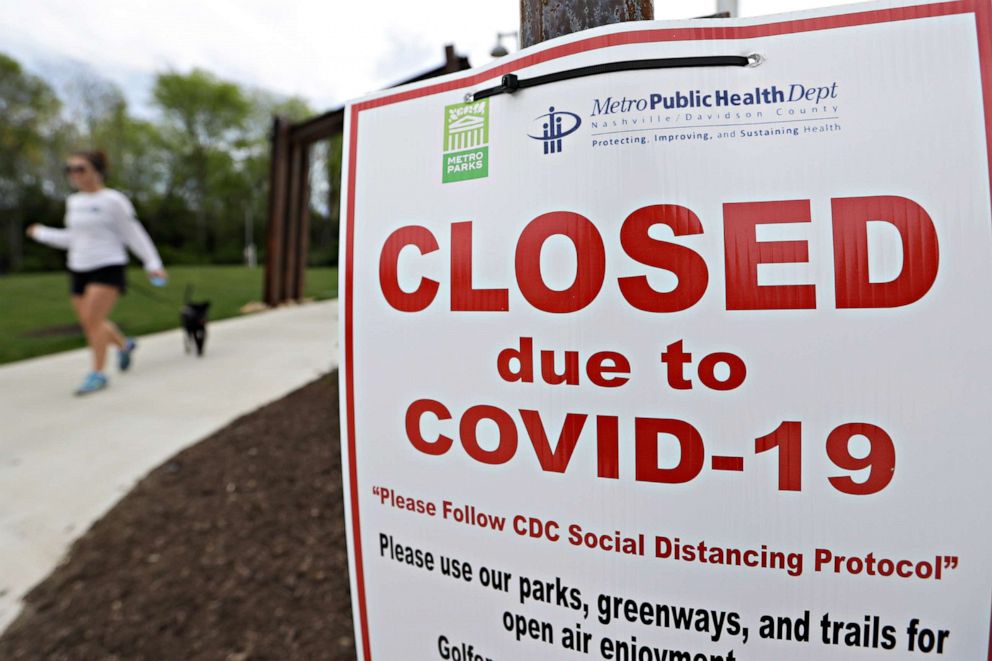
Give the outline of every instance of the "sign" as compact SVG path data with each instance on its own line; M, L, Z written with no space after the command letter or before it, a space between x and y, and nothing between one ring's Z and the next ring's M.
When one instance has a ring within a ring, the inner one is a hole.
M966 1L859 5L757 19L622 24L557 39L477 70L386 92L348 105L342 265L342 419L356 635L361 659L521 659L716 660L983 659L989 654L992 543L990 403L992 399L992 228L989 137L992 75L992 3ZM674 58L755 55L751 65L651 69L568 77L592 65ZM522 83L514 92L475 96L500 84L505 73Z

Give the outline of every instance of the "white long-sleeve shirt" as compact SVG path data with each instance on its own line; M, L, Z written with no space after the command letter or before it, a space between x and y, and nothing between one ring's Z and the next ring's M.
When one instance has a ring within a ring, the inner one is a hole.
M65 229L42 226L38 226L33 236L35 240L50 246L68 251L67 264L69 269L75 271L88 271L107 266L126 265L129 260L127 252L128 248L142 260L145 270L152 271L162 269L162 263L158 253L148 234L137 219L133 206L125 195L116 190L104 188L94 193L78 192L70 195L66 201Z

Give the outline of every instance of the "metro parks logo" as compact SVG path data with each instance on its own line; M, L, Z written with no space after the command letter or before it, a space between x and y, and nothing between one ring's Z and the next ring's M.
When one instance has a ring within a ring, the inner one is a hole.
M444 108L445 119L444 134L442 183L448 183L486 177L488 172L489 110L488 98L479 101L449 105Z

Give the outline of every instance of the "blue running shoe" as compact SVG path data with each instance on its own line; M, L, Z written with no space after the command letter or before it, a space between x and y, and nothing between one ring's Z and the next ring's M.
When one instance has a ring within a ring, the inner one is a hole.
M103 374L99 372L91 372L86 377L81 385L75 392L76 396L80 396L101 390L107 387L108 381L107 377Z
M128 370L131 364L131 354L137 347L135 339L128 337L124 347L118 350L118 364L119 370L123 372Z

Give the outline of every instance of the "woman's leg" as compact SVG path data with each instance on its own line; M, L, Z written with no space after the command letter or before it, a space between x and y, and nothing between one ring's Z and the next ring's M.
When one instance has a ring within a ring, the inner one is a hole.
M125 346L126 340L119 328L115 323L107 319L104 323L105 330L108 335L109 342L122 350Z
M93 367L95 372L102 372L105 366L107 346L112 340L106 325L107 319L119 296L119 290L114 286L95 283L90 283L86 287L79 306L81 313L80 319L90 348L93 356Z
M80 294L73 294L71 297L71 302L78 321L85 335L84 311L83 304L84 297Z

